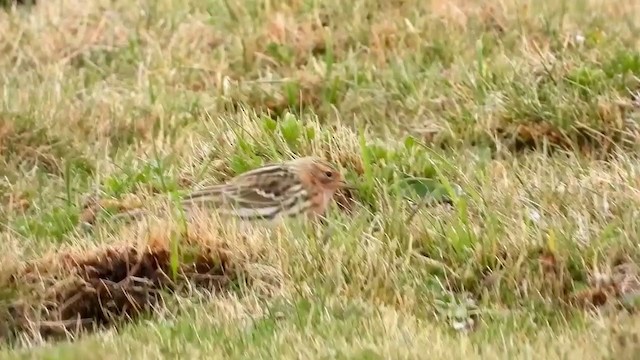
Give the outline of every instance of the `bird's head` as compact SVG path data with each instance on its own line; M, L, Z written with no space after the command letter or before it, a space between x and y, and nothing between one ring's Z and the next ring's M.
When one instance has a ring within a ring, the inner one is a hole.
M330 192L334 192L339 189L344 188L352 188L346 181L341 172L337 170L335 166L326 160L316 157L306 157L294 160L293 161L296 167L302 171L308 178L312 182L326 191Z

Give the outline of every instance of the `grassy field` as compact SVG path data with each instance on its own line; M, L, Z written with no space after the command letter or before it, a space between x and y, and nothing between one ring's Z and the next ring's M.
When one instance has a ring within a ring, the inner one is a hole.
M204 0L184 1L62 0L0 9L0 314L0 358L199 358L503 358L624 359L640 352L640 321L635 313L640 287L639 249L640 167L637 154L640 132L640 4L633 1L581 0L446 0L264 1ZM148 221L124 224L110 220L115 212L138 206L167 210L183 192L222 181L261 164L314 153L337 163L358 190L340 194L326 224L318 228L294 221L275 229L242 229L208 216L186 223L179 215L151 216Z

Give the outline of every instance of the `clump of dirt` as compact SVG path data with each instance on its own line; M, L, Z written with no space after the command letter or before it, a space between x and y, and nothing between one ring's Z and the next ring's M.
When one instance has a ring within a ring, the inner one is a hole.
M181 242L179 252L173 252L167 241L159 241L141 248L130 245L108 247L90 253L82 252L55 254L42 258L14 271L8 278L3 290L3 298L11 299L0 304L0 338L9 341L25 336L30 337L39 336L44 339L58 339L115 326L131 321L163 305L163 297L185 289L202 288L218 293L241 281L243 265L242 261L234 261L229 251L222 244L206 243L190 237Z
M628 311L635 311L640 303L638 301L640 298L640 267L631 259L625 256L618 256L613 261L611 265L600 271L591 274L588 288L575 292L572 297L572 303L582 307L591 308L605 308L607 311L624 309Z
M552 152L556 150L571 151L579 152L583 154L596 156L609 154L618 146L624 145L621 136L627 130L609 130L605 131L593 129L586 127L575 127L569 131L563 130L548 123L531 123L527 124L521 124L503 128L498 128L496 132L505 142L510 149L516 152L522 152L526 150L537 150L543 148L543 144L548 145L547 149Z
M343 97L344 89L332 80L323 78L319 75L305 71L299 70L291 73L287 72L273 81L269 80L248 81L240 80L234 86L230 86L228 92L232 108L238 111L243 108L249 108L260 114L265 114L270 117L279 118L283 117L286 112L300 113L306 110L312 110L320 116L326 113L326 103L336 104Z
M607 307L611 309L624 305L625 299L636 298L640 288L640 272L637 263L630 258L626 257L615 258L610 260L610 264L601 264L602 269L610 269L605 272L591 272L586 269L571 269L569 263L566 258L555 252L545 249L536 249L529 254L537 260L538 265L536 271L529 273L528 285L536 289L537 293L560 306L588 310Z
M629 256L612 256L597 265L597 272L589 267L578 266L570 261L568 254L535 245L517 252L510 252L499 248L493 256L479 250L471 262L462 264L444 259L440 260L430 249L419 250L421 264L428 264L442 280L448 290L454 293L470 293L475 300L498 302L508 306L519 306L530 301L553 305L559 310L577 310L589 311L594 310L615 311L624 310L632 312L637 310L640 305L640 267L635 259Z
M564 149L571 149L572 143L569 136L556 127L546 122L531 122L524 124L514 124L503 127L498 127L495 131L496 135L501 139L505 141L508 147L516 152L520 152L526 149L533 149L540 148L542 143L546 142L553 147Z

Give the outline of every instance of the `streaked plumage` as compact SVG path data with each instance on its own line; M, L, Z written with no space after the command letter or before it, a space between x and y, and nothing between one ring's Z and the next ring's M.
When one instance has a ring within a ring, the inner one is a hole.
M203 207L211 208L221 215L230 215L243 220L277 220L278 218L296 216L302 214L313 216L321 215L325 212L337 190L347 186L341 173L327 161L316 157L305 157L277 164L269 164L243 173L233 178L226 183L206 187L188 194L181 203L184 208ZM117 215L119 217L139 217L144 214L145 210L135 210Z

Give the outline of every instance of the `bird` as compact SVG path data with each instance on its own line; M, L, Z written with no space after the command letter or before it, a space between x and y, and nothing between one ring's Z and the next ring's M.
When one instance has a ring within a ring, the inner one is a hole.
M311 219L322 217L327 211L336 192L344 188L353 188L345 179L342 173L330 162L317 156L308 156L277 163L270 163L237 175L225 183L208 186L188 194L179 202L186 210L195 207L213 207L217 213L248 221L259 220L276 221L290 217L306 216ZM136 209L128 212L117 214L117 218L138 218L147 212Z

